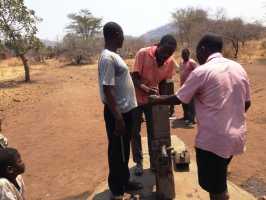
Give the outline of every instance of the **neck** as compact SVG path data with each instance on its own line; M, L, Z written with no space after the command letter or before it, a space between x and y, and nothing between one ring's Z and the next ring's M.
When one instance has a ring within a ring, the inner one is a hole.
M156 60L158 67L159 67L163 66L164 62L162 62L159 58L158 53L156 48L155 55Z
M113 52L117 52L117 48L118 49L115 45L107 43L105 45L105 49L107 49Z
M20 190L21 189L17 182L16 178L9 181L14 184L17 189Z
M16 177L12 177L14 176L10 177L6 177L6 179L10 181L19 191L20 189L20 188L17 182Z

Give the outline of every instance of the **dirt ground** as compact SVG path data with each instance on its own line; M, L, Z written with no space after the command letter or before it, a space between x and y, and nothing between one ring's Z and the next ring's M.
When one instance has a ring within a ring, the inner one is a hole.
M19 78L14 81L6 80L0 80L0 117L4 117L3 131L8 138L10 146L18 148L26 164L27 170L24 176L27 188L28 199L35 200L66 200L83 199L90 194L97 185L106 179L108 170L107 159L107 143L102 112L103 108L99 99L97 80L97 65L77 66L61 66L51 61L46 65L33 67L32 83L28 84L23 83ZM249 64L245 66L251 79L252 95L252 107L247 116L248 124L248 135L247 152L240 156L235 157L232 162L230 178L233 182L258 195L266 194L266 158L265 153L266 139L264 135L266 127L266 76L266 64ZM172 134L176 134L184 140L192 152L196 129L186 129L179 123L173 122ZM181 118L181 107L176 107L177 116ZM0 64L0 72L5 69Z

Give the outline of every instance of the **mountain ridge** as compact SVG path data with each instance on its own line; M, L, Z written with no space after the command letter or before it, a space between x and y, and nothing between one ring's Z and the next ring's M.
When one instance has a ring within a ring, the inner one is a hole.
M176 34L177 30L175 25L172 21L172 23L169 23L156 28L149 31L141 35L140 38L144 40L146 42L152 41L153 40L157 40L161 38L163 36L167 34Z

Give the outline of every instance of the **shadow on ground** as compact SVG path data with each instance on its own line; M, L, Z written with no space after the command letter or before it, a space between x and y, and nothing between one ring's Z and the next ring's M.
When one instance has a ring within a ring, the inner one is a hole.
M185 121L180 119L176 119L171 122L171 127L174 129L182 128L185 129L192 129L195 127L191 126L186 126L184 122Z
M253 194L257 197L262 197L260 196L266 195L266 183L261 179L254 177L250 177L250 178L246 180L246 181L241 184L241 187L247 191Z
M155 179L154 175L149 169L145 169L143 175L139 177L134 176L134 167L130 169L131 175L133 181L137 181L143 184L143 186L145 182L145 186L144 189L138 192L132 194L135 195L140 195L141 197L141 199L150 200L154 200L155 198L155 194L154 190L155 184ZM103 191L98 193L93 196L92 199L88 199L91 200L109 200L110 198L110 192L109 190L105 190ZM63 200L67 200L69 199L65 199ZM71 200L70 198L69 200Z
M58 200L87 200L89 196L90 193L88 191L86 192L85 192L81 194L73 196L68 197L61 199Z
M8 81L4 81L0 82L0 89L9 89L19 87L24 84L33 84L37 82L35 81L31 81L27 83L23 80L16 81L12 80Z

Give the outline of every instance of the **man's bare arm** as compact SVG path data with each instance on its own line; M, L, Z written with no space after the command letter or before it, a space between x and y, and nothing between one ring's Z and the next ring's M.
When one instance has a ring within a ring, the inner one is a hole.
M119 135L123 135L126 131L125 128L125 124L122 113L120 112L117 104L115 100L115 97L114 86L104 85L103 87L103 91L106 97L106 99L108 107L111 111L114 116L114 117L116 121L115 130L116 128L115 133Z
M182 103L178 98L176 95L165 95L159 96L155 95L151 95L149 98L149 102L152 104L167 105L178 105Z
M133 72L132 75L133 82L135 86L136 87L149 94L158 94L158 89L148 87L148 86L141 82L141 80L140 76L138 72Z

